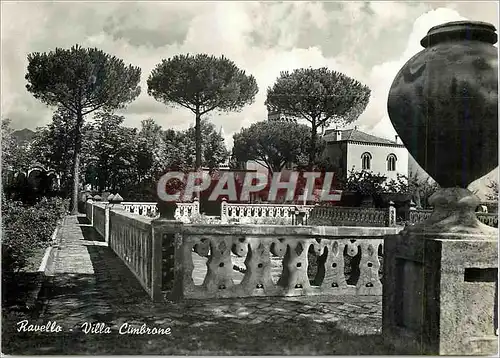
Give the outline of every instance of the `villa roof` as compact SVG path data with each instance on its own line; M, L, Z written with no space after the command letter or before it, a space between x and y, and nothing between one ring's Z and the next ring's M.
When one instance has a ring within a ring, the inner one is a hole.
M340 130L341 134L341 141L348 141L368 143L372 144L393 145L398 145L403 146L402 144L388 139L379 137L365 133L356 129L349 129L347 130ZM330 129L325 131L325 135L322 138L328 142L332 142L337 141L335 137L335 129Z

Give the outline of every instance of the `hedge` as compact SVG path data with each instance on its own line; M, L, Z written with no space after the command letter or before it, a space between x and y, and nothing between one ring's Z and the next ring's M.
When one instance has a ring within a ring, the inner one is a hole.
M18 201L7 200L3 196L2 205L2 272L19 272L27 265L28 261L35 250L49 246L52 234L58 223L68 211L68 201L60 198L42 198L37 204L30 206Z

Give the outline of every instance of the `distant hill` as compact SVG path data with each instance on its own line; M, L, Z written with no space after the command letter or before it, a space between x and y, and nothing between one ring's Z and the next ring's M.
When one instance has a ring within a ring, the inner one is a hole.
M12 137L20 144L22 144L33 139L35 135L35 132L29 129L25 128L26 129L18 130L12 132Z

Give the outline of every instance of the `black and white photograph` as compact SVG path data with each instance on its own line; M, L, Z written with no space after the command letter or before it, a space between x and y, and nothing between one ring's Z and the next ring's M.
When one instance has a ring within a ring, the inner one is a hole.
M498 301L498 181L498 53L499 3L493 1L2 1L1 6L1 278L1 355L52 356L104 355L241 356L420 355L499 356Z

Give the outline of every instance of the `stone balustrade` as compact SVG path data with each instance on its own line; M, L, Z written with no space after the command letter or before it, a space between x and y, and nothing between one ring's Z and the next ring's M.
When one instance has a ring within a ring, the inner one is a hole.
M498 228L498 213L476 213L478 220L485 224L493 227Z
M294 224L296 217L296 211L300 210L305 212L304 222L307 222L309 214L315 205L274 204L259 203L257 204L250 204L228 203L223 200L221 207L221 220L223 223L245 221L241 219L251 219L253 223L258 223L260 219L268 218L283 219L288 224Z
M383 256L383 236L396 234L402 229L397 227L352 227L273 225L184 224L180 221L149 218L141 214L127 211L124 205L88 201L85 214L96 230L133 273L154 301L162 300L168 291L171 299L193 298L193 299L260 296L341 295L381 295L381 260ZM200 285L196 285L193 276L196 256L203 258L204 277ZM234 278L234 260L239 259L245 266L242 279L238 282ZM279 278L273 281L271 273L271 262L280 264Z
M386 209L352 207L344 207L336 206L328 207L316 206L309 215L309 219L308 224L313 225L340 226L366 226L377 227L396 226L396 215L395 208L392 206Z
M140 215L131 213L124 210L109 210L109 246L115 253L125 264L135 276L154 302L162 300L162 271L161 267L162 253L162 239L153 233L151 219Z
M128 212L122 204L91 203L92 210L87 206L87 216L97 231L133 273L154 301L162 300L168 292L172 299L192 298L196 299L224 297L324 295L381 295L381 264L384 236L398 234L400 227L342 227L275 225L230 225L184 224L180 221L149 218L145 216ZM234 279L235 269L233 260L244 260L244 270L240 281ZM193 276L194 269L205 272L203 280L196 286ZM278 278L271 275L271 262L280 264ZM195 257L203 258L202 267L195 267Z
M416 224L425 220L430 217L433 211L431 210L411 210L409 216L409 221L411 225ZM479 221L485 224L493 227L498 228L498 213L483 213L477 212L476 215Z
M395 210L392 206L387 209L341 207L324 207L312 205L270 204L265 203L253 204L227 203L224 199L221 204L221 210L220 223L262 224L299 225L353 226L366 226L379 227L395 225ZM159 213L155 202L122 202L125 211L150 218L159 218ZM196 200L190 203L177 203L175 219L188 223L194 217L200 214L200 203ZM92 202L91 200L86 202L86 213L89 220L92 216L93 205L104 205L108 202ZM431 214L423 213L420 214L423 219Z
M175 214L175 219L178 220L187 220L191 217L195 215L200 214L200 209L199 202L196 198L192 203L175 203L177 204L177 208Z
M153 218L157 218L159 215L156 202L122 202L121 204L123 205L125 210L132 213ZM175 219L181 220L185 218L188 218L194 215L199 214L199 201L195 201L191 203L177 203L177 207L175 215Z
M174 255L173 280L171 299L191 298L195 299L261 296L342 295L381 295L382 291L380 270L383 240L383 236L397 234L401 228L351 227L272 226L268 225L195 225L189 224L180 226L177 232L169 231L171 244L174 249ZM194 269L193 252L208 258L206 275L201 285L195 285L192 275ZM236 285L233 279L233 269L232 254L245 258L246 268L243 279ZM271 275L271 256L282 258L282 272L277 282L273 282ZM318 259L315 263L317 270L313 278L308 276L309 252L315 253ZM350 278L345 273L346 256L351 258ZM163 230L168 230L169 224L166 220L163 225ZM157 228L162 231L162 225Z
M123 202L121 203L124 207L124 211L125 210L132 213L153 218L158 216L157 203L155 202Z

